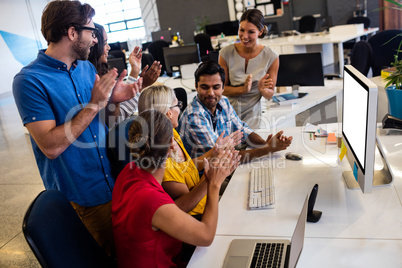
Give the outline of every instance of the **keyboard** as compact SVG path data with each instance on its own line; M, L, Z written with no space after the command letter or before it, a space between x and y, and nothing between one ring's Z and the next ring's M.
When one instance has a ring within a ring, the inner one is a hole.
M273 208L275 201L274 177L273 175L272 166L268 166L270 167L253 168L250 174L249 193L249 201L248 208L251 210L256 209L260 209Z
M250 268L263 267L281 267L282 257L283 256L284 244L282 243L257 243L255 247L255 248Z

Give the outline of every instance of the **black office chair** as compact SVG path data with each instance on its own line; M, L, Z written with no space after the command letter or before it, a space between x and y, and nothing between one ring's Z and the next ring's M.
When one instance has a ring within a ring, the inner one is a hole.
M148 53L143 53L142 55L141 70L147 65L150 67L153 63L155 60L152 54Z
M199 46L200 56L202 61L204 61L208 59L208 56L209 52L214 51L213 47L212 46L211 40L209 35L202 33L201 33L194 36L194 42L198 44Z
M180 87L176 88L174 88L175 94L178 101L182 101L183 105L182 109L181 110L181 114L186 109L187 105L187 93L185 89Z
M310 15L306 15L301 18L299 22L299 32L302 33L315 32L316 23L316 19L314 16Z
M373 55L372 66L373 76L379 76L382 69L390 67L391 62L394 62L394 57L400 44L402 40L402 30L396 29L392 30L388 30L380 32L371 37L368 41L372 47ZM402 60L402 53L399 53L399 60Z
M22 229L27 242L42 267L117 267L116 262L112 259L108 257L86 228L71 205L68 199L60 192L56 190L45 190L40 193L30 205L24 217Z
M111 164L111 171L114 178L117 179L118 176L127 164L131 162L130 146L128 140L128 132L131 124L136 116L130 116L128 118L111 128L108 134L107 141L107 152L108 158Z
M148 48L149 53L151 53L155 60L158 61L162 64L161 75L162 75L165 73L166 69L163 51L164 46L165 47L169 47L169 43L165 41L161 40L159 40L151 43L148 47Z
M369 28L370 26L371 21L370 20L368 17L364 17L360 16L362 17L353 17L348 19L346 23L349 24L359 24L363 23L365 29ZM351 41L344 42L343 45L344 49L352 49L356 42L355 40L349 40ZM361 37L361 40L367 40L367 36L365 35Z
M351 57L351 65L353 66L359 71L366 76L367 76L368 73L370 69L372 60L372 50L371 46L367 41L361 40L355 44L352 50Z

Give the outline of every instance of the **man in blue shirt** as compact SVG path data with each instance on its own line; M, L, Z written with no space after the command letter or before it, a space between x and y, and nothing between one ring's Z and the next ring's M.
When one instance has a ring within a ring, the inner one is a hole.
M240 120L227 98L223 96L225 76L224 70L218 63L211 61L206 61L199 66L195 72L196 89L198 94L188 106L182 115L179 124L178 131L183 141L184 146L192 158L196 158L212 148L220 134L224 131L226 136L237 130L241 130L243 134L243 141L247 142L253 149L244 150L240 151L241 159L243 163L272 152L283 150L287 148L291 143L292 137L283 136L283 130L274 135L270 134L266 141L248 127L246 123Z
M96 73L94 66L87 60L91 47L97 43L96 32L92 18L95 12L91 6L75 1L52 1L46 7L42 16L42 32L48 43L48 49L39 52L37 59L21 70L14 78L13 93L22 121L30 133L33 150L42 179L46 189L58 189L67 197L88 229L101 246L110 254L113 250L113 243L111 219L111 202L114 180L111 175L111 169L105 146L108 129L104 119L119 114L118 104L133 97L138 91L142 81L129 85L122 83L127 71L122 73L116 83L117 69L112 70L100 78Z

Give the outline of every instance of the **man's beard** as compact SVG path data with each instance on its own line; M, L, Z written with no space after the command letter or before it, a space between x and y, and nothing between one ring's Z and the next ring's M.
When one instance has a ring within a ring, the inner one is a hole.
M89 55L89 46L84 43L80 35L78 39L73 45L73 47L72 47L74 51L77 55L77 60L87 60Z

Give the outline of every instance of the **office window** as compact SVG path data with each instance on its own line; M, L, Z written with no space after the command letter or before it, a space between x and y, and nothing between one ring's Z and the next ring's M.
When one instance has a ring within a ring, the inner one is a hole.
M123 42L129 39L144 39L145 35L145 30L141 12L139 0L106 0L102 1L96 0L85 0L81 1L89 4L95 9L96 13L93 19L96 23L103 25L108 35L108 41L111 43L119 41Z

